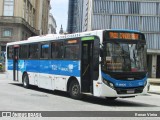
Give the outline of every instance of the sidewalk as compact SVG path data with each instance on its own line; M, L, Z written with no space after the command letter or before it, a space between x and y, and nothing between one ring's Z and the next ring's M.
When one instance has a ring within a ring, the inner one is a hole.
M154 78L148 78L148 80L150 84L150 88L148 92L149 93L153 94L157 94L160 95L160 79Z
M0 76L2 74L5 74L5 72L0 72Z
M151 93L160 95L160 79L154 78L148 78L148 80L150 84L150 88L148 93Z
M0 72L0 80L6 80L6 76L5 72Z
M156 94L160 95L160 85L155 84L157 85L152 84L151 83L150 88L148 92L148 93L155 94Z
M159 79L157 78L148 78L149 83L152 84L159 84L160 86L160 77Z

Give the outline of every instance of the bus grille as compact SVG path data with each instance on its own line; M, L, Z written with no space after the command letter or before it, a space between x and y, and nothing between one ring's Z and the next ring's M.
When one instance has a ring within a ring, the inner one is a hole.
M129 94L142 93L144 88L145 87L139 87L135 88L116 88L117 95L118 94Z

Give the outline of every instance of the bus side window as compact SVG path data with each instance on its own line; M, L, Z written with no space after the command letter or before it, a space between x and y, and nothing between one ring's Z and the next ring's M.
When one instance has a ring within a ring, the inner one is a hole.
M68 59L79 59L79 50L80 52L79 47L78 45L69 45L65 47L65 58Z
M49 56L49 44L48 43L46 44L41 44L41 58L47 59Z
M33 43L35 44L30 44L29 47L29 58L32 59L38 59L38 53L39 49L38 48L38 44Z
M20 45L19 56L20 59L27 59L28 57L28 45Z
M7 58L9 59L13 59L13 46L10 46L6 49L8 49L7 52Z
M56 59L62 59L63 57L63 42L52 42L51 45L51 58Z

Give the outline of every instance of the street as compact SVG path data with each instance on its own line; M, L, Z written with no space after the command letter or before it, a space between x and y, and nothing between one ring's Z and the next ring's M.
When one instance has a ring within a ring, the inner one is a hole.
M160 104L159 102L160 98L160 94L154 94L154 92L152 92L147 95L142 96L138 96L134 98L118 98L117 100L113 101L108 101L102 98L98 98L90 96L86 96L81 100L77 100L71 99L67 93L58 91L52 91L39 88L33 86L32 85L30 89L23 88L22 84L14 82L10 80L6 80L5 75L6 74L0 74L0 100L1 98L0 107L0 111L159 111L160 109Z
M58 91L52 91L39 88L33 86L29 89L27 89L23 88L22 84L14 82L10 80L6 80L5 78L5 74L0 74L0 96L1 100L0 105L0 110L3 111L15 111L13 110L19 111L23 110L24 111L31 111L29 110L36 111L145 111L159 111L160 109L160 105L159 101L160 99L160 95L158 94L150 94L142 96L138 96L134 98L118 98L117 100L113 101L108 101L102 98L98 98L90 96L86 96L81 100L77 100L71 99L67 93Z

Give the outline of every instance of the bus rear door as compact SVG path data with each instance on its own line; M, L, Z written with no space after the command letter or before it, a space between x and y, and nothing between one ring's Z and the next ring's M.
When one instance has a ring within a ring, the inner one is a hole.
M13 79L14 81L18 81L18 66L19 52L19 45L14 45L13 50Z

